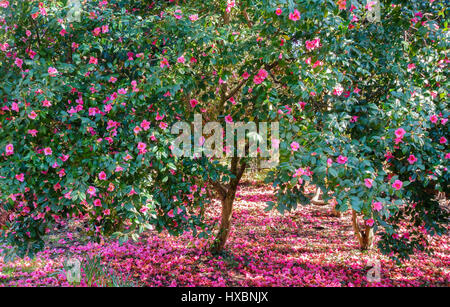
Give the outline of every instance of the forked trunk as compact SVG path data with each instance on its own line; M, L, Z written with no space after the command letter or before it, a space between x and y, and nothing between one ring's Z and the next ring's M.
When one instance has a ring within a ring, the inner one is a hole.
M233 157L231 164L231 173L235 176L230 181L229 187L225 187L217 182L213 182L213 186L217 191L221 200L222 204L221 222L215 239L211 247L211 252L216 254L222 252L228 238L231 228L231 221L233 210L233 205L238 185L247 165L245 161L241 160L237 157Z
M360 245L360 249L364 251L364 250L368 250L372 248L374 239L373 228L367 225L365 226L364 230L361 230L359 224L358 225L357 215L356 211L352 209L352 223L353 229L358 240Z

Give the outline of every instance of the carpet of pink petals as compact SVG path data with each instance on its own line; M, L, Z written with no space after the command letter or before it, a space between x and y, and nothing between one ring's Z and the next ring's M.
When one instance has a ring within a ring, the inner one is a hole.
M267 186L252 185L239 188L233 218L233 229L226 247L226 253L221 257L214 257L207 251L212 239L195 239L189 232L178 238L164 233L146 233L139 242L129 241L121 246L115 240L101 244L93 243L83 244L75 242L64 244L64 238L59 241L64 246L44 250L34 259L19 259L6 264L0 257L0 286L70 286L63 271L63 261L70 255L101 255L103 261L120 274L128 276L139 286L339 286L450 286L450 239L448 235L438 238L432 243L435 250L434 255L416 254L401 266L396 264L376 251L361 253L351 227L350 215L346 214L339 218L333 216L329 207L301 206L295 211L282 215L274 211L265 212L266 201L273 200L273 190ZM369 282L366 277L378 260L382 278L377 282ZM208 211L209 223L217 223L220 215L220 204L216 202ZM79 285L83 286L87 283L82 279Z

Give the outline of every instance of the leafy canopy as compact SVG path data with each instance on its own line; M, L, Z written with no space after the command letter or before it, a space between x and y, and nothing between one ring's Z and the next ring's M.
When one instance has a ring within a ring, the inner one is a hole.
M124 240L152 227L178 234L189 229L205 237L209 233L202 221L201 211L208 201L209 182L229 181L233 176L225 165L208 158L176 158L171 154L170 143L177 136L170 133L170 127L177 121L193 121L194 113L201 113L205 121L278 121L280 125L280 163L266 178L276 187L277 202L268 205L283 212L310 201L304 191L305 184L316 184L323 190L325 200L335 202L338 210L355 209L383 238L380 244L383 252L402 258L415 249L425 249L428 236L445 231L447 217L431 193L436 190L448 192L448 82L446 78L448 35L445 1L381 1L381 22L368 22L366 17L371 8L340 1L297 0L187 1L84 1L79 21L67 19L70 9L65 1L8 1L0 0L0 73L1 77L0 148L0 201L12 214L3 236L8 243L19 247L19 254L31 253L43 247L42 238L57 221L68 216L88 216L95 234L116 234Z

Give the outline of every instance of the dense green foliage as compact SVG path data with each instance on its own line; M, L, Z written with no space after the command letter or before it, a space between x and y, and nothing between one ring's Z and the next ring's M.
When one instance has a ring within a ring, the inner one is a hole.
M167 229L176 234L190 228L205 235L201 214L211 182L228 182L235 172L208 158L176 158L171 155L170 143L176 136L170 133L171 124L181 120L191 122L195 113L202 113L205 121L279 121L281 163L266 178L277 188L277 202L268 205L282 212L310 202L304 193L304 184L318 184L324 192L324 200L336 200L338 210L355 209L384 239L380 244L382 251L402 258L415 249L426 249L427 234L443 233L448 217L434 198L434 191L448 191L448 82L446 78L448 35L445 1L381 1L381 22L368 22L365 17L370 12L363 6L351 7L350 3L313 0L172 1L85 1L80 21L68 22L65 1L1 1L0 14L0 96L2 103L0 114L0 199L8 210L15 210L4 234L9 243L20 246L19 254L42 247L42 237L61 217L86 215L91 219L93 232L136 235L154 225L158 230Z

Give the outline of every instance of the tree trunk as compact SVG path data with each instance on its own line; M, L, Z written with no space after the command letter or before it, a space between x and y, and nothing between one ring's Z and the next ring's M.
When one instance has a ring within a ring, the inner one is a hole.
M336 205L333 205L332 214L334 216L340 218L342 216L342 212L336 209Z
M227 192L227 196L222 201L222 207L221 220L219 228L214 242L210 250L214 253L220 253L223 249L228 238L231 228L231 221L233 210L233 204L235 196L236 191L231 189Z
M237 157L233 157L231 164L231 173L236 177L231 179L228 189L219 183L215 182L212 184L219 194L222 203L222 207L221 220L219 228L214 241L211 247L211 252L215 254L222 252L228 238L231 228L231 221L233 210L233 205L238 185L247 165L245 161L241 160Z
M364 251L366 250L370 250L372 248L374 239L373 228L367 225L366 225L364 230L361 230L357 220L357 215L356 211L352 209L352 225L356 236L358 240L360 245L360 249Z

